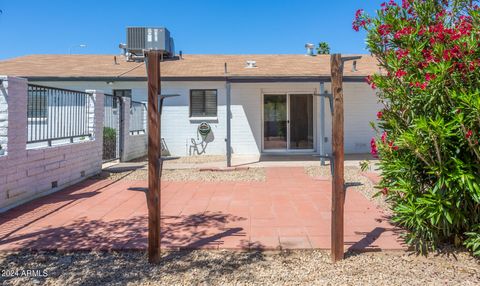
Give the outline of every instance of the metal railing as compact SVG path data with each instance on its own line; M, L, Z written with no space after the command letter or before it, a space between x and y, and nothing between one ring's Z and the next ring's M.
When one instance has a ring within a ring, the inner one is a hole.
M129 129L130 135L146 134L146 112L147 108L145 103L133 101L131 103Z
M108 94L104 94L104 117L103 140L103 154L102 158L105 162L108 161L117 159L121 157L121 144L120 139L122 135L121 122L122 105L122 101L121 97L114 95Z
M50 147L53 141L64 141L72 143L76 140L82 140L91 137L91 129L89 125L90 113L90 100L91 94L84 92L38 85L32 84L28 84L27 111L27 143L47 143Z

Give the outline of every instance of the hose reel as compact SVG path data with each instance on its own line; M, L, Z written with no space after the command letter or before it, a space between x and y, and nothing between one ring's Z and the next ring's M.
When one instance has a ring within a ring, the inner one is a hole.
M201 122L198 127L197 130L198 134L205 140L206 137L210 134L212 130L210 125L206 122Z

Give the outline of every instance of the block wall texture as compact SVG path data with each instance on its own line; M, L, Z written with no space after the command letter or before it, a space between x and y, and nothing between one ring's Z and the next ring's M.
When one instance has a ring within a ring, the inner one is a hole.
M21 78L7 77L3 87L0 91L0 111L6 107L1 98L3 96L8 98L7 116L8 120L8 138L6 155L0 157L0 212L4 211L33 199L62 189L87 178L100 172L102 165L103 111L103 92L88 91L92 94L91 112L93 115L90 122L94 136L90 141L32 149L27 149L27 81ZM0 122L2 117L2 113L0 112Z

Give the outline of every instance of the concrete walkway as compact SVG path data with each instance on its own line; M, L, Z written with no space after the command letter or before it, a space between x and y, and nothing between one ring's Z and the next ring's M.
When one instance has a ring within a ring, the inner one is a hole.
M218 183L196 182L163 182L161 202L162 208L162 247L171 249L186 248L237 249L306 249L315 248L328 249L330 245L330 224L331 182L307 177L303 168L266 168L267 178L265 182L224 182ZM39 250L55 249L78 250L147 249L147 210L144 189L147 183L143 181L88 180L71 188L34 201L0 215L0 250L32 249ZM347 190L345 206L345 249L366 250L400 250L405 248L399 236L399 230L393 227L379 209L359 193Z

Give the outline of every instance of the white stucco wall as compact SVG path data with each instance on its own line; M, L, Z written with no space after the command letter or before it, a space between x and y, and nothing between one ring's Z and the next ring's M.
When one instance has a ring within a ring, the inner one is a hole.
M226 91L224 82L214 81L210 82L204 81L178 81L174 82L162 82L162 94L180 94L180 97L165 100L165 105L162 117L162 136L165 140L168 149L172 155L183 156L189 155L192 138L200 142L196 131L199 123L204 120L191 120L189 116L189 99L190 89L218 89L218 118L214 120L206 120L212 127L213 140L206 147L205 154L225 154L226 120ZM232 144L233 154L260 154L262 150L263 131L262 112L262 93L303 93L319 92L320 83L232 83ZM345 123L345 153L369 153L369 142L374 133L370 126L369 122L376 119L376 112L380 109L374 92L366 83L344 82ZM100 81L88 82L73 81L69 82L38 82L38 84L81 90L88 88L100 89L111 94L113 89L132 89L132 99L136 101L147 101L147 95L146 82L115 82L111 85ZM316 96L314 102L315 109L314 118L315 152L318 152L320 143L320 125L319 118L320 100ZM327 140L325 151L331 153L331 116L328 100L326 100L325 109L325 128ZM326 90L331 92L329 83L325 83Z

